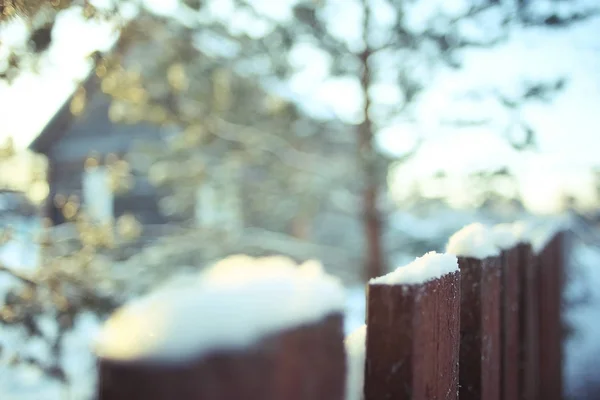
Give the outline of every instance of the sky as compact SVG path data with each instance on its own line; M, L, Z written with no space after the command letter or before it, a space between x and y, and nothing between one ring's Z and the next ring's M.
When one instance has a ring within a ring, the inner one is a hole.
M432 77L430 88L422 97L417 108L417 123L396 122L386 127L379 135L378 142L388 153L401 154L415 144L417 137L426 138L413 160L391 171L392 192L400 197L407 186L424 179L440 169L448 172L457 205L464 190L463 176L471 171L508 165L517 176L526 205L539 212L550 212L557 208L564 189L573 192L587 205L596 202L590 169L597 165L597 150L600 146L598 107L600 103L600 42L600 18L595 18L565 29L514 29L508 41L494 50L480 49L466 51L461 54L463 67L457 71L441 70ZM24 73L10 86L0 82L0 109L4 111L0 138L12 136L18 148L25 148L72 92L78 80L85 77L91 65L84 58L96 49L108 49L116 37L110 24L83 22L74 10L63 14L54 33L54 42L38 74ZM297 98L308 99L312 109L326 110L349 122L356 122L361 105L357 83L349 78L326 79L328 58L309 45L297 49L292 56L301 70L290 83L290 89ZM491 94L496 90L511 97L523 89L524 83L541 79L551 79L567 78L566 89L550 102L531 103L521 109L520 114L538 133L537 151L515 152L501 136L508 116ZM349 21L358 21L355 9L345 2L346 7L339 8L331 29L351 43L356 42L356 32ZM435 0L416 2L419 6L413 14L414 29L418 29L421 17L440 7L445 7L448 14L460 13L466 1L441 2ZM478 116L491 122L485 126L457 130L444 127L443 119L457 115ZM378 100L392 104L399 99L394 86L382 82L372 91ZM290 15L286 2L278 2L276 7L268 0L256 0L258 6L280 19ZM13 24L0 29L0 41L7 43L25 34L22 26ZM155 10L167 13L177 9L178 0L145 0ZM213 12L226 14L231 11L230 1L222 0ZM384 8L377 18L382 25L390 24ZM5 47L0 46L0 61L6 57ZM478 35L479 26L465 26ZM463 97L466 90L474 94L468 98ZM245 21L240 17L240 27Z

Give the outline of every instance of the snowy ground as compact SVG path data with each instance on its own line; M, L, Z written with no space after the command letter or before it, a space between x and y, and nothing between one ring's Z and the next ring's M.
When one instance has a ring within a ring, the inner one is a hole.
M581 391L594 380L598 386L598 359L600 355L600 290L600 247L588 246L580 244L576 246L571 269L570 281L567 287L566 296L567 301L578 303L571 306L566 315L566 322L574 328L574 332L565 343L565 383L566 389L573 399L582 398Z
M75 400L91 398L95 373L94 360L90 351L90 339L100 326L100 322L95 315L88 313L79 316L72 331L65 335L63 342L63 352L60 360L69 381L74 383L67 386L54 379L50 379L41 372L39 368L21 363L13 364L15 356L30 357L38 361L43 365L50 365L51 348L48 342L39 337L30 338L22 326L10 326L0 325L0 397L4 400L53 400L64 399ZM0 247L0 262L4 265L20 271L32 271L38 263L38 249L35 243L35 237L39 224L33 220L27 221L9 221L14 228L12 240ZM36 320L47 338L55 337L58 330L57 321L50 316L44 316ZM15 278L0 272L0 305L4 300L4 296L10 288L18 287L19 283Z

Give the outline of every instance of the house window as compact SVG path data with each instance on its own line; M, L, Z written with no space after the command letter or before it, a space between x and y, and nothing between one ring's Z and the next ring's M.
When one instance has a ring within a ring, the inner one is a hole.
M107 168L102 166L95 166L97 167L86 168L83 177L83 203L86 213L93 219L99 222L108 222L114 217L114 195L109 184L109 176Z
M196 193L195 215L197 225L203 228L223 230L233 234L238 233L243 227L239 190L235 181L226 180L217 183L208 181L202 183Z

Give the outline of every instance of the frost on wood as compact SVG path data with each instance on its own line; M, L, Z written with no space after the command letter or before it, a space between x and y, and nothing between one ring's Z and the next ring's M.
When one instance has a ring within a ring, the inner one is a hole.
M102 358L125 361L145 360L176 361L200 356L211 351L245 348L267 335L286 329L317 322L330 315L342 312L345 299L342 286L337 279L324 273L320 264L313 261L297 266L293 261L283 257L252 258L245 256L232 256L207 269L198 279L171 285L119 309L106 323L96 343L96 354Z
M364 382L366 334L366 325L363 325L351 333L345 340L345 345L347 361L346 394L346 400L362 400L364 396Z
M458 272L458 264L456 256L448 254L441 254L434 252L430 252L421 257L417 257L412 263L398 268L394 271L386 275L376 278L370 280L369 284L394 285L400 285L421 284L441 277L447 274Z
M498 256L500 251L495 242L494 236L491 229L480 223L474 223L464 227L451 236L446 247L446 251L459 257L469 257L479 259L484 259L490 257Z

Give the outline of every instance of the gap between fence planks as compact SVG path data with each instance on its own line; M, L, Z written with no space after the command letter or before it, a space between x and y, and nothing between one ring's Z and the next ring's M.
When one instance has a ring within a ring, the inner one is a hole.
M320 322L300 327L269 336L247 349L232 351L218 351L203 357L182 364L165 364L137 362L122 362L99 359L99 379L98 400L129 400L133 399L156 400L323 400L344 400L345 356L343 342L343 320L341 315L332 315Z
M377 400L392 399L397 400L458 399L459 318L460 314L460 273L456 272L422 284L408 285L390 285L368 284L365 381L364 388L365 400Z

